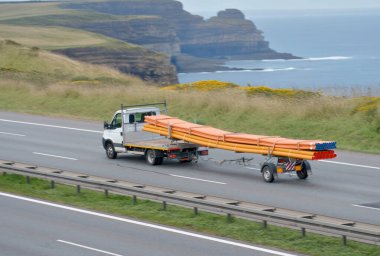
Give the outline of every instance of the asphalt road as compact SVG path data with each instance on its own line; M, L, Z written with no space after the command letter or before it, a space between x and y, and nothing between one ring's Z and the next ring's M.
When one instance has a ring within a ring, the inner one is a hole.
M231 152L211 149L209 157L214 160L202 160L195 164L181 164L166 160L162 166L149 166L142 157L124 155L115 160L108 160L101 144L102 130L102 123L62 119L4 112L0 112L0 159L16 161L31 164L74 171L121 180L127 180L143 184L155 185L185 191L265 204L271 206L291 209L380 225L380 155L366 154L338 151L338 158L327 161L311 161L313 175L306 180L300 180L295 176L281 175L275 183L269 184L264 182L258 169L264 158L258 155L244 155L253 159L251 169L233 164L218 165L214 162L226 159L234 159L243 155Z
M68 255L72 256L101 255L126 256L131 255L135 256L146 255L165 256L169 255L184 256L190 255L225 256L233 255L238 256L248 255L267 256L271 255L290 256L295 255L279 251L212 237L128 219L78 209L5 194L0 192L0 203L1 207L0 216L0 255L14 256L26 255L31 256L64 256Z

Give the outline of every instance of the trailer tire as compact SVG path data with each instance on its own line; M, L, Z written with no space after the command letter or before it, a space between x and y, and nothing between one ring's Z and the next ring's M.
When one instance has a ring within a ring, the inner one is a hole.
M308 161L304 160L306 161L303 161L301 171L298 171L296 172L299 179L307 179L308 177L308 173L311 169L311 167Z
M117 156L117 152L116 152L112 142L108 142L106 145L106 154L109 159L115 159Z
M158 155L160 155L160 154L157 150L149 149L148 149L145 154L146 161L150 164L153 165L161 165L163 161L163 157Z
M272 183L274 180L274 175L276 171L276 165L272 163L267 163L265 164L264 164L261 170L264 181L268 183Z

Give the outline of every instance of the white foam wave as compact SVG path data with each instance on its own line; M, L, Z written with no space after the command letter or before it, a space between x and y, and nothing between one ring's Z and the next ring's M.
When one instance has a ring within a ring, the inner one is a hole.
M276 68L278 69L274 68L269 68L261 70L261 72L269 72L284 71L288 71L297 69L294 67L289 67L287 68Z
M265 60L261 60L264 62L277 62L294 61L317 61L334 60L346 60L354 58L350 56L330 56L328 57L314 57L299 59L291 59L287 60L285 59L279 59Z
M307 60L313 61L326 60L343 60L352 59L352 57L348 56L332 56L330 57L311 58L304 59Z

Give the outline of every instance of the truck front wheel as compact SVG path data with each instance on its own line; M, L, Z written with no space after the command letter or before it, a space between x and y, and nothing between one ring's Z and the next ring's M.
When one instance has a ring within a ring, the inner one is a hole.
M106 154L109 159L115 159L117 156L117 154L112 143L110 142L108 142L106 146Z

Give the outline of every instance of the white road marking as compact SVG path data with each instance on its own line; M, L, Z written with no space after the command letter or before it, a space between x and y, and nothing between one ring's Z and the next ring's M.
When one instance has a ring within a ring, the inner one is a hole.
M122 255L109 252L102 250L101 250L94 248L78 244L62 240L57 240L57 242L59 242L75 246L86 249L94 251L99 252L110 255L117 256L122 256Z
M38 204L43 205L49 206L57 208L90 215L122 222L127 223L133 224L155 229L174 233L215 242L234 246L267 253L270 253L274 255L285 256L296 256L296 255L264 248L250 245L237 242L230 241L218 238L194 233L186 231L176 229L143 222L129 219L91 211L57 204L24 197L0 192L0 196L17 199Z
M15 136L19 136L23 137L27 135L25 135L12 133L2 132L0 132L0 134L8 135Z
M345 165L359 167L374 169L376 169L380 170L380 167L369 166L365 165L361 165L348 163L340 162L325 160L318 160L321 162L331 163Z
M37 152L32 152L33 154L46 156L51 157L59 158L64 159L77 161L78 159L67 157L55 155L43 153Z
M366 206L360 205L355 205L355 204L352 206L358 207L370 209L375 210L379 210L380 212L380 209L379 208Z
M52 125L36 123L20 121L10 120L4 119L0 119L0 121L7 122L23 124L39 126L55 128L65 129L79 131L87 132L98 133L103 133L103 131L99 131L84 129L68 127L62 126Z
M257 170L261 171L261 169L252 167L246 167L244 168L250 169Z
M181 178L187 179L200 181L212 183L224 185L228 184L226 183L215 181L202 179L189 177L172 174L168 174L171 176Z

